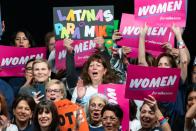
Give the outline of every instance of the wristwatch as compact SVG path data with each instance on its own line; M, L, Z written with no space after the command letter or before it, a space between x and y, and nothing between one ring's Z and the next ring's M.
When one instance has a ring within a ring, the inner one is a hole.
M184 43L184 41L178 41L177 44L178 48L181 49L186 47Z

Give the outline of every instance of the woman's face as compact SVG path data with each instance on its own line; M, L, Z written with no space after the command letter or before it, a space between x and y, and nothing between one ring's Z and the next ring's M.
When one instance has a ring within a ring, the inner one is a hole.
M52 122L52 115L51 111L49 111L45 109L44 108L43 112L38 112L38 122L41 128L45 128L50 126Z
M158 63L158 67L165 68L171 68L171 64L169 62L168 58L166 56L162 56L164 57L161 57Z
M21 100L18 104L14 110L13 108L13 113L17 121L22 122L29 122L29 121L32 117L32 112L29 105L28 104L25 100Z
M142 127L142 128L146 129L154 127L155 122L156 124L157 119L155 115L155 112L146 104L145 103L142 107L140 115L140 120Z
M188 109L194 104L196 104L196 91L193 91L189 93L188 97L187 101L188 99L187 105L187 109Z
M48 43L48 47L49 51L50 52L55 49L55 40L56 42L55 37L51 37Z
M92 61L89 66L88 71L89 76L90 76L92 83L94 81L98 82L102 82L102 79L103 77L106 73L107 69L104 68L103 64L96 61Z
M25 78L28 79L32 79L33 75L32 74L32 69L33 61L32 61L28 63L25 68Z
M105 102L99 97L95 97L93 98L92 98L89 104L89 111L91 122L93 122L95 124L99 124L101 121L101 111L105 105Z
M192 83L195 83L196 85L196 64L193 68L192 73Z
M47 64L44 62L40 62L42 63L35 63L33 66L33 75L36 82L44 82L48 81L49 78L51 74L51 70L49 69Z
M103 113L102 122L103 126L105 131L118 131L120 124L120 122L116 116L115 113L109 110L107 110Z
M15 42L15 46L18 47L29 48L30 46L29 40L28 39L25 35L24 32L18 32L16 35Z
M59 84L54 84L50 85L48 88L47 86L46 93L46 98L47 100L51 100L55 102L61 100L62 99L64 94L63 93Z

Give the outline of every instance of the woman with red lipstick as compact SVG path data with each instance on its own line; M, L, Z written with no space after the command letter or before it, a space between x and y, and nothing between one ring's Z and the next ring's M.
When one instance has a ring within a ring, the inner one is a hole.
M104 129L102 125L101 116L101 111L103 108L108 102L107 97L102 94L97 94L93 95L90 99L88 104L87 105L87 112L89 119L89 127L90 131L103 131Z
M92 95L97 93L98 91L98 86L101 84L113 83L117 83L118 81L118 77L112 72L110 64L106 60L102 55L98 54L93 54L95 55L90 56L83 68L82 74L81 75L81 79L79 80L75 89L72 96L72 102L76 102L82 105L84 107L89 100L89 99Z
M58 126L59 122L58 113L56 107L52 101L51 101L46 100L42 101L37 105L36 106L33 119L34 121L34 125L35 131L59 131Z

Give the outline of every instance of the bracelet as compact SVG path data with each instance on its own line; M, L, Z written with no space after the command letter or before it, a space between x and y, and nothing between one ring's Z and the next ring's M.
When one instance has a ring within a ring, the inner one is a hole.
M184 41L178 41L177 44L178 48L181 49L185 48L185 46Z
M163 115L158 121L160 122L165 119Z
M160 120L160 124L161 126L164 125L167 121L168 120L164 118L161 122Z

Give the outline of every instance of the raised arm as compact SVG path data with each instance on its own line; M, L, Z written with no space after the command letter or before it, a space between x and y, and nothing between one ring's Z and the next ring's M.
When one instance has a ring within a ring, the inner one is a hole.
M145 23L144 27L141 27L140 30L139 42L138 55L138 63L139 65L148 66L146 59L145 50L145 39L148 28L148 27Z
M177 42L177 47L179 50L180 65L181 73L181 77L184 83L187 77L188 64L190 60L190 55L188 49L185 44L182 37L182 33L180 32L182 32L181 28L176 26L177 25L173 25L172 27L172 31L174 32Z
M148 95L148 98L144 98L144 100L153 110L154 108L155 114L160 124L161 129L164 131L171 131L170 125L169 124L167 120L168 119L165 119L162 113L158 107L156 99L152 96L150 95Z

